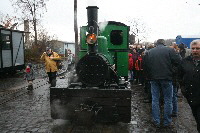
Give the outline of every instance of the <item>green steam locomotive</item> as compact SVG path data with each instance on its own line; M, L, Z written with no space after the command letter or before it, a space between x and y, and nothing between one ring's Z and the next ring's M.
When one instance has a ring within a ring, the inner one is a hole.
M106 22L98 23L98 6L87 6L88 25L80 27L80 43L79 60L76 66L76 73L78 80L72 80L67 88L51 87L50 92L51 116L55 119L66 119L78 121L79 123L87 121L106 122L119 122L119 121L128 123L131 119L131 90L127 87L128 69L128 48L129 30L129 26L126 25L120 22L110 21Z

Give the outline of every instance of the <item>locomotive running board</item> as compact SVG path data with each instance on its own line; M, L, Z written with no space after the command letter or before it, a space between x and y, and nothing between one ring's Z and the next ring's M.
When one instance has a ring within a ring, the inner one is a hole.
M79 123L84 122L82 123L87 123L87 121L103 122L122 122L129 123L131 120L131 90L127 89L106 89L84 88L85 89L77 88L61 88L51 87L50 90L50 99L51 113L51 117L54 119L66 119L72 121L78 121Z

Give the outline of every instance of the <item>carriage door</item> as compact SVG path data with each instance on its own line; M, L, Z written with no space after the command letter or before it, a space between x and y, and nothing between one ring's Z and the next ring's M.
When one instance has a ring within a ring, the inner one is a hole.
M1 47L2 51L1 51L2 56L1 60L3 69L4 68L7 68L12 67L12 61L11 46L11 36L10 31L2 30L1 33L1 43L2 43Z

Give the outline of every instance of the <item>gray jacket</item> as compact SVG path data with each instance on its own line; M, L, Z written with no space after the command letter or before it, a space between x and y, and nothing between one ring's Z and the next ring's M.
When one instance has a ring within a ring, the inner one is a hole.
M146 60L146 68L150 79L153 80L172 80L173 74L173 66L178 66L181 61L181 58L179 54L175 52L175 50L171 48L167 47L162 44L157 44L157 47L150 49L146 54L147 56L145 62Z
M35 75L33 70L32 68L30 72L26 72L24 76L24 80L25 79L29 81L35 80Z

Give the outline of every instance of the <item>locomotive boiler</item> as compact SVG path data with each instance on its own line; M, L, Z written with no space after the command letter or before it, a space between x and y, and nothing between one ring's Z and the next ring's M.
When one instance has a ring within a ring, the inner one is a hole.
M98 6L88 6L87 8L88 25L80 27L80 41L79 60L76 66L76 73L78 80L71 80L68 87L50 87L50 93L51 115L53 119L67 119L71 120L80 121L84 118L83 121L88 120L99 122L130 122L131 118L131 90L127 87L128 69L128 46L129 26L126 25L120 22L110 21L98 23Z

